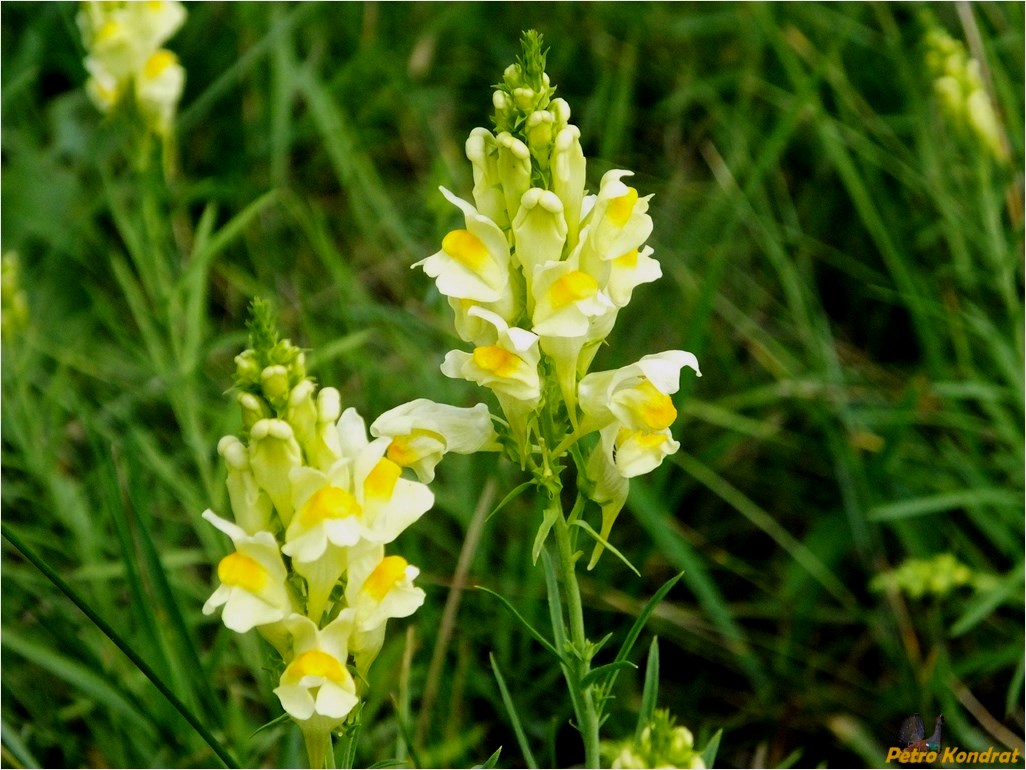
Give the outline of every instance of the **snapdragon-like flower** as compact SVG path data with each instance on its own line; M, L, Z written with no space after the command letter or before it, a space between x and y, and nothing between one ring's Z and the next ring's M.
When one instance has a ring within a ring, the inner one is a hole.
M226 627L243 634L254 627L282 621L293 612L293 606L285 585L287 573L274 536L265 530L249 536L243 529L208 510L202 514L205 519L231 538L236 550L221 560L217 569L220 586L203 606L203 614L210 614L223 605L222 617Z
M372 546L354 554L349 569L345 598L353 613L354 627L350 642L350 647L358 670L363 676L382 648L385 637L386 624L389 619L406 617L412 614L424 603L425 592L412 584L419 574L419 569L409 564L403 557L396 555L385 556L381 546Z
M385 456L399 466L412 469L421 482L429 483L433 480L435 468L446 453L471 454L479 451L498 448L489 410L485 404L478 404L471 408L460 408L423 399L417 399L382 414L370 427L370 433L376 437L387 437L391 439Z
M440 188L445 198L461 209L465 218L465 228L451 231L444 238L439 252L419 262L414 266L422 266L427 274L435 278L439 291L446 296L485 302L498 302L509 289L509 246L501 229L489 218L479 213L475 207L454 195L444 188Z
M359 702L354 678L347 668L349 638L352 632L352 612L346 609L333 621L322 628L305 616L294 614L285 621L293 640L293 656L281 675L279 685L274 691L285 711L307 731L327 733L339 726Z
M304 352L279 336L268 304L253 303L249 348L236 357L236 388L246 436L226 436L217 445L227 471L227 484L234 523L207 511L202 516L232 539L236 551L220 561L217 571L220 584L203 608L208 615L221 606L224 625L240 633L255 629L280 653L284 669L275 691L284 709L303 730L312 766L322 766L332 730L339 728L358 705L362 689L370 685L370 667L384 643L387 620L410 616L424 601L424 592L413 584L420 571L385 548L432 507L434 496L425 483L406 476L430 480L444 454L498 448L489 412L484 405L462 409L421 399L388 411L374 423L375 438L369 440L364 420L353 407L342 410L340 393L333 388L320 388L307 376ZM360 672L359 685L350 669Z
M506 419L507 447L515 462L534 471L538 485L554 497L558 492L562 453L591 433L599 432L594 450L574 453L581 479L602 511L603 542L627 497L627 479L649 472L680 447L669 431L677 413L669 397L678 390L681 367L699 368L694 356L679 350L642 358L638 363L618 370L587 374L595 356L639 286L657 280L662 272L647 241L653 230L649 199L626 181L633 172L617 168L602 175L596 195L586 191L586 162L568 102L554 96L538 34L529 31L524 37L524 56L507 68L493 96L495 132L474 128L465 146L474 174L474 207L443 189L444 196L463 211L467 229L448 233L439 252L415 264L431 276L453 309L457 334L474 346L472 351L450 350L441 367L446 376L472 381L493 391ZM540 529L540 543L552 521Z

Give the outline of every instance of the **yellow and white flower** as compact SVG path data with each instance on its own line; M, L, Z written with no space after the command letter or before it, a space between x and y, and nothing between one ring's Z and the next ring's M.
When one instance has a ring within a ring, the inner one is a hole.
M186 10L180 2L84 2L77 22L88 52L84 65L91 76L87 83L87 92L100 110L107 113L128 93L130 83L134 83L135 95L143 115L154 130L162 134L169 133L176 106L183 89L185 73L174 54L160 47L184 24Z
M687 365L700 376L697 360L694 355L685 351L674 350L642 357L637 363L616 370L589 374L579 382L578 401L585 416L581 432L600 431L600 441L588 459L587 474L593 486L591 496L602 508L601 538L608 539L612 527L627 497L627 479L649 472L660 465L664 458L680 448L668 429L678 416L670 395L679 390L680 370ZM597 543L589 567L593 567L604 549Z
M435 279L439 292L446 296L472 300L476 302L497 302L510 291L509 260L509 245L503 232L491 219L479 213L475 207L452 194L444 188L439 188L444 196L464 212L466 228L450 231L443 240L441 251L414 264L413 267L422 267L427 274Z
M321 630L307 617L297 614L291 615L285 622L293 640L293 656L280 677L279 686L273 690L284 710L307 732L327 733L340 725L359 702L355 680L346 665L349 654L348 642L352 629L352 612L344 609L337 618Z
M449 351L441 367L442 372L450 377L466 379L489 388L499 396L535 406L542 395L538 367L540 359L537 334L518 328L510 328L503 319L495 314L475 308L469 312L483 319L495 327L497 334L496 344L476 347L472 354L461 351Z
M347 409L339 420L338 429L343 457L326 471L304 466L294 469L290 474L295 514L286 530L282 552L291 557L295 570L308 581L308 615L319 618L335 585L348 565L347 549L365 541L372 544L385 544L392 540L433 506L433 495L425 484L401 478L402 467L384 456L391 441L386 437L368 443L364 422L354 409Z
M154 131L163 136L168 135L171 130L176 109L184 88L185 80L185 71L175 54L166 49L159 49L148 58L135 77L136 99L142 114Z
M615 421L631 430L651 432L667 429L676 418L676 410L669 396L679 390L680 369L687 366L701 376L695 355L685 351L673 350L644 356L636 363L616 370L592 373L584 377L579 384L579 401L587 420L586 425L591 429L602 428Z
M254 627L281 622L294 611L285 583L287 572L272 533L267 531L248 534L239 526L217 516L208 509L201 515L219 530L231 538L236 550L221 560L217 569L220 585L203 606L203 614L210 614L223 605L222 620L227 628L243 634Z
M376 437L387 437L392 439L384 456L401 467L413 469L421 483L430 483L434 477L434 469L447 452L466 454L499 447L487 405L478 404L471 408L462 408L434 402L427 399L417 399L383 413L370 427L370 433Z
M353 614L353 631L350 640L350 651L354 656L357 669L364 676L383 645L387 620L411 616L424 603L425 595L423 590L414 586L413 581L419 574L419 569L397 555L385 556L383 546L373 546L352 554L347 575L346 601Z
M646 213L651 195L639 198L637 190L621 181L623 177L633 175L629 170L611 170L602 177L598 196L585 202L585 207L591 206L584 219L589 231L587 239L582 241L581 266L605 285L608 281L608 262L641 247L650 235L653 227L651 217Z

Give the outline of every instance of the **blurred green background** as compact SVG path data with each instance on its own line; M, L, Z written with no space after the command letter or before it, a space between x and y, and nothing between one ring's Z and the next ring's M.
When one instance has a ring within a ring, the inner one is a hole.
M228 512L216 440L242 427L228 390L251 297L273 298L286 336L310 349L310 371L369 419L416 396L468 406L487 395L437 371L446 350L459 346L445 301L412 262L432 253L459 217L436 190L438 184L469 198L472 181L462 142L491 113L490 88L517 53L521 29L538 28L551 48L547 70L581 129L592 191L608 168L630 168L640 194L652 193L653 245L665 278L638 289L594 368L618 368L646 353L681 347L698 355L704 377L684 379L674 431L683 447L655 473L637 481L611 540L640 568L640 578L609 557L583 579L589 636L622 636L646 599L678 570L686 574L652 617L634 660L659 635L663 677L659 700L703 742L722 726L719 766L880 766L905 715L946 716L945 745L1023 747L1024 544L1023 171L1023 4L278 3L190 4L186 26L169 42L189 74L178 120L176 170L165 185L158 163L141 172L126 160L127 132L88 103L74 4L5 3L0 14L2 99L2 250L18 252L17 290L5 279L2 424L3 527L38 553L115 628L246 766L297 766L304 760L298 732L283 722L254 732L279 714L262 642L200 614L227 542L198 516L205 507ZM499 766L523 765L488 662L494 652L542 765L569 766L582 760L559 670L492 595L466 590L450 634L440 620L461 552L469 563L467 583L498 590L540 628L548 624L542 568L530 566L530 545L541 515L525 497L482 525L480 516L523 479L515 468L484 456L448 458L438 471L435 510L402 537L401 551L422 569L427 604L408 621L394 621L375 673L357 761L365 766L394 757L426 766L472 766L503 746ZM121 652L5 539L2 578L2 765L7 766L213 766L217 757ZM944 29L976 59L999 122L995 151L937 97L926 36ZM642 687L642 671L623 673L604 737L630 737Z

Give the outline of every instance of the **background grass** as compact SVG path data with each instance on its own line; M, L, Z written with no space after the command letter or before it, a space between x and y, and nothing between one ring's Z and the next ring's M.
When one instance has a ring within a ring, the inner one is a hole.
M487 122L491 85L516 53L520 30L537 27L551 47L548 70L581 127L592 189L607 168L633 168L636 187L653 198L654 245L665 279L638 289L595 367L617 368L645 353L680 347L697 353L705 375L678 393L680 453L633 487L612 541L642 570L639 578L608 556L583 582L591 638L624 634L645 601L676 571L685 577L657 608L634 658L661 636L661 701L703 741L723 726L720 766L880 765L905 715L945 713L947 745L1023 747L1023 6L862 4L201 4L171 43L189 73L178 129L178 170L169 183L124 161L126 125L102 119L87 101L73 5L4 4L2 9L2 249L18 251L29 324L3 340L3 527L53 567L245 765L297 766L304 761L298 732L282 722L254 732L280 713L261 640L232 633L200 613L226 542L198 517L205 507L228 511L215 442L241 425L226 395L250 297L274 298L287 336L311 349L311 372L369 418L415 396L468 405L484 395L468 383L446 380L436 367L457 343L445 302L411 263L432 252L457 219L436 186L469 196L472 179L461 149L468 131ZM500 766L524 764L491 665L501 670L538 763L563 767L582 759L557 668L492 595L468 590L442 620L451 585L484 585L510 599L536 627L547 626L543 569L529 565L538 512L523 498L486 523L482 516L523 478L493 457L450 458L440 467L434 511L400 540L403 553L422 569L427 603L409 622L394 622L375 673L357 760L363 766L394 757L432 767L482 763L501 745ZM211 766L218 759L137 668L8 541L3 541L2 762L5 766ZM938 108L922 45L926 12L983 60L1011 156L996 163ZM870 590L870 581L904 561L952 552L976 579L944 595ZM622 672L606 737L630 737L643 688L642 672Z

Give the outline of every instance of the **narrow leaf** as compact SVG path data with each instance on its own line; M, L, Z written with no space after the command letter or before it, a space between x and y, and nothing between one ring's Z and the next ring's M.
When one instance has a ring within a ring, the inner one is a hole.
M532 549L532 564L536 564L545 541L552 527L556 520L561 514L560 506L556 505L546 509L543 514L543 521L538 530L536 536Z
M650 599L646 604L632 626L615 660L625 660L629 655L632 648L640 634L645 624L657 606L682 577L685 573L681 572L665 582Z
M655 709L658 696L660 664L659 660L658 637L653 637L650 648L646 669L644 686L635 735L635 743L640 742L642 732L645 726L651 722Z
M489 589L482 586L476 586L476 588L492 595L499 599L521 623L536 640L559 660L561 664L566 665L566 661L556 648L521 615L511 603L499 594Z
M140 670L197 732L225 765L230 768L237 768L238 764L216 739L210 731L172 691L167 687L163 681L153 670L135 651L107 622L97 615L87 603L56 572L5 525L0 521L0 534L12 544L24 557L34 565L92 621Z
M706 768L711 768L715 767L715 762L723 730L722 732L722 728L715 733L706 746L702 753L702 758Z
M502 745L482 764L473 766L472 770L490 770L496 767L502 749Z
M486 523L510 502L518 496L529 487L533 485L534 481L528 481L519 485L506 495L486 517Z
M595 540L602 545L604 549L609 551L622 561L630 570L640 577L640 573L628 559L617 549L591 527L587 522L582 519L578 519L571 522L571 524L582 529ZM594 566L595 561L588 565L589 570Z
M539 768L529 747L523 727L494 655L490 651L489 658L505 706L510 718L517 740L529 768Z
M631 668L636 669L637 665L629 661L616 661L594 668L581 680L581 688L587 688L603 677L624 668Z

